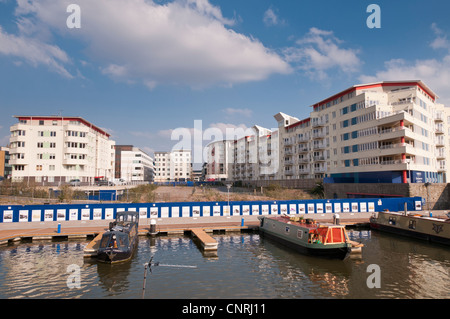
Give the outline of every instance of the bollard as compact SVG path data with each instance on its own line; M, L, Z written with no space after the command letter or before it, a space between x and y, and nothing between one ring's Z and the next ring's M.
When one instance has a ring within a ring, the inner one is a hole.
M151 236L155 236L157 234L156 227L156 221L155 219L151 219L150 222L150 228L149 233Z
M339 214L335 213L333 217L334 223L336 225L340 225L340 218Z
M57 229L57 233L61 233L61 223L58 223Z

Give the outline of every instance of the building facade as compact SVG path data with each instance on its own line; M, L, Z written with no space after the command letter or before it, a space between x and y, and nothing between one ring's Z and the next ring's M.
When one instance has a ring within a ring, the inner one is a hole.
M279 112L274 117L278 124L278 130L272 131L255 126L255 134L235 141L231 148L233 169L229 171L228 180L288 179L324 179L328 182L343 183L423 183L427 182L444 183L448 181L448 165L446 159L449 155L449 146L450 110L437 102L438 96L421 81L385 81L376 83L356 85L323 100L311 106L310 117L302 120Z
M154 159L140 149L131 145L115 145L115 179L122 179L127 182L154 182Z
M4 179L8 179L11 178L12 168L10 163L10 159L9 148L5 147L0 147L0 180Z
M233 145L234 141L229 141L225 140L221 141L220 140L209 143L206 148L206 164L205 181L218 181L227 180L229 175L229 170L231 167L232 159L231 154L232 150L231 146Z
M190 150L174 150L170 152L163 152L159 151L154 153L155 159L155 182L184 181L192 180L192 159Z
M45 185L60 185L68 182L73 179L80 179L82 184L93 184L96 176L111 180L114 176L114 141L110 139L110 135L102 129L80 117L44 116L15 116L19 122L10 127L11 134L10 139L10 163L12 167L12 181L17 182L23 181L41 183Z

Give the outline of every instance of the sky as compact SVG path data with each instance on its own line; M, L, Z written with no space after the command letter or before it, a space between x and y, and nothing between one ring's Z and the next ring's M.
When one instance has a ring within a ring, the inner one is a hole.
M273 116L279 111L301 119L309 117L312 104L357 84L394 80L422 80L440 97L439 102L450 107L450 2L445 0L416 1L350 0L292 1L234 0L0 0L0 146L7 146L10 134L9 128L17 122L13 115L47 115L80 116L108 132L116 143L137 146L151 155L155 151L168 151L174 148L204 145L214 139L227 138L226 131L242 132L256 124L273 130L278 126ZM378 9L371 9L370 4L376 4Z

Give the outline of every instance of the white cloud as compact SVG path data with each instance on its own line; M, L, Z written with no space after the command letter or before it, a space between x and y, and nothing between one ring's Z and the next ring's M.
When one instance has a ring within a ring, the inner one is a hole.
M450 84L450 46L444 33L434 24L431 27L435 35L435 39L431 42L430 47L434 49L448 49L448 52L441 58L436 58L421 60L409 61L402 59L392 59L385 62L384 69L377 72L373 75L363 75L358 78L362 83L366 83L379 81L398 80L421 80L427 84L440 98L439 102L450 107L450 94L449 90Z
M23 16L32 16L34 22L82 43L85 47L84 51L91 61L98 64L103 73L116 79L128 82L139 82L151 88L161 84L179 84L199 88L215 85L231 85L243 82L264 80L274 73L288 74L291 70L290 66L278 55L267 48L258 40L236 32L229 28L235 21L223 17L220 8L211 4L206 0L176 0L162 5L150 0L133 0L129 1L113 0L80 0L76 2L81 7L81 29L67 29L66 24L67 15L64 10L73 0L61 0L56 3L52 0L19 0L17 14Z
M71 62L68 55L56 45L51 45L34 38L29 37L26 35L21 34L17 36L15 35L9 34L3 30L0 25L0 54L11 56L24 60L34 67L41 65L47 66L50 70L59 74L67 78L74 78L66 69L64 65ZM14 61L15 65L19 66L21 65L21 61Z
M439 28L438 27L436 23L431 24L431 28L433 31L436 37L433 41L430 46L434 49L446 49L450 51L450 42L447 38L447 35Z
M343 41L335 37L332 31L321 30L316 27L311 28L306 36L296 41L297 47L289 47L284 50L287 61L298 65L299 69L304 71L310 76L319 80L327 79L327 71L331 69L337 69L343 72L348 73L356 72L359 69L361 62L358 56L359 50L348 48L342 48Z
M227 108L222 110L224 113L230 116L239 115L237 116L251 117L253 113L253 111L247 108L242 109L234 108Z
M263 17L263 22L264 22L266 26L273 26L281 24L285 24L285 21L279 18L278 16L272 8L270 8L266 10Z

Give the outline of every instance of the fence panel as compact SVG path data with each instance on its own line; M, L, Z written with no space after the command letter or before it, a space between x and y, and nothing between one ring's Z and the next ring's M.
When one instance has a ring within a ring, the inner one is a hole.
M268 201L213 202L182 202L160 203L139 203L75 204L35 205L0 205L0 223L15 222L35 222L81 220L113 220L118 211L138 211L141 219L152 218L206 217L215 216L243 216L293 214L311 214L354 213L373 212L385 210L394 211L403 211L406 203L408 211L422 210L425 204L423 198L419 197L410 198L379 198L312 200Z

